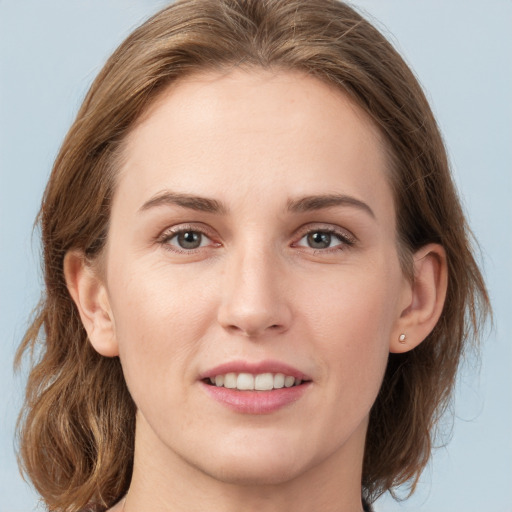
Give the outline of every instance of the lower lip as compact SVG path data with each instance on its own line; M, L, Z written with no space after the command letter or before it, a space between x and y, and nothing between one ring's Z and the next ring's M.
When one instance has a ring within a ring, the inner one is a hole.
M270 391L243 391L210 385L202 382L203 387L210 397L234 411L239 413L248 414L268 414L290 405L299 400L309 387L310 383L308 382L288 388L275 389Z

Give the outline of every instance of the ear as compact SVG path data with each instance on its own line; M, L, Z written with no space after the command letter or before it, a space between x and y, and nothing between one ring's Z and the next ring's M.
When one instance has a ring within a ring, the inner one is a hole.
M433 330L441 315L444 305L446 295L448 278L446 255L444 248L438 244L428 244L416 252L413 257L414 275L413 281L408 284L409 288L404 300L400 316L397 321L395 332L390 342L390 352L401 353L411 350L420 344Z
M110 305L106 288L96 269L86 260L82 251L69 251L64 257L64 273L68 290L78 309L81 319L90 341L96 351L100 354L107 357L113 357L119 354L115 331L114 319Z

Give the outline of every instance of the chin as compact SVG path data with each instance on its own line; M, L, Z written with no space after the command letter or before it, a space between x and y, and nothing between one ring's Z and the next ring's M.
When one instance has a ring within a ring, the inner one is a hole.
M217 444L216 449L210 451L207 459L197 457L194 465L204 473L220 481L235 485L249 486L278 485L293 480L316 464L311 453L311 458L302 443L287 443L277 435L275 440L265 439L260 439L260 442L231 443L227 445L221 443Z
M255 461L242 458L238 458L238 460L233 461L229 459L224 460L222 467L211 468L205 472L210 476L225 483L240 486L268 486L284 484L296 478L307 469L298 465L285 461Z

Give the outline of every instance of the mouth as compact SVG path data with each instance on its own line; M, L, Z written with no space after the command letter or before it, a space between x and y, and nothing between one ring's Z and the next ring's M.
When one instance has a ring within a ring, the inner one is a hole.
M295 368L277 361L264 361L257 363L253 363L245 361L233 361L216 367L200 375L200 381L207 394L215 401L237 413L255 415L269 414L288 407L302 398L308 391L313 383L311 378Z
M254 374L243 372L240 373L231 372L223 374L220 374L203 379L203 381L208 385L241 391L268 391L299 386L306 381L301 378L299 378L281 373L264 373Z

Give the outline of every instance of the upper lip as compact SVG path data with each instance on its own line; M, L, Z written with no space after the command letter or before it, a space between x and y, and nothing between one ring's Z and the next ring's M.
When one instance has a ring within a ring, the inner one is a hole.
M212 378L218 375L224 375L228 373L249 373L254 375L266 373L281 373L287 376L291 376L306 381L312 380L310 377L294 367L280 361L268 360L257 362L253 362L238 360L221 364L205 371L198 376L200 380Z

